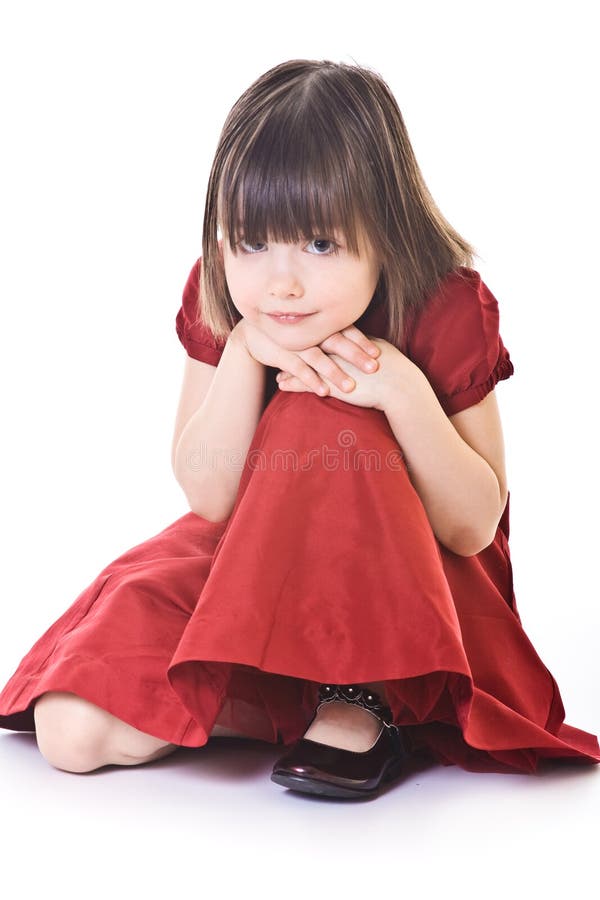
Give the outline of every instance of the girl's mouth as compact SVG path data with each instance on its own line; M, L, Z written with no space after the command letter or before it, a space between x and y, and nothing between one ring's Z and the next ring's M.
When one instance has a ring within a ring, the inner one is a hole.
M279 323L284 324L293 324L299 322L301 322L313 314L314 313L308 313L306 314L285 314L281 315L275 314L267 314L270 318Z

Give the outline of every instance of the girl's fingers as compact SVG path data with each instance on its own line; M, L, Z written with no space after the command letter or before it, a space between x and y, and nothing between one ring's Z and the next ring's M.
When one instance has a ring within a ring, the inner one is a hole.
M318 373L316 365L311 365L305 361L298 355L294 355L290 365L290 372L286 373L290 378L295 377L309 389L323 396L329 393L329 389ZM317 355L316 359L327 358L319 349L315 347L308 351L301 351L308 353L312 351L316 351ZM287 379L281 379L277 376L278 383Z
M320 346L328 353L333 353L347 360L360 369L368 373L377 371L379 365L375 357L379 356L380 350L378 346L354 326L350 327L329 337Z
M289 364L289 374L299 379L309 389L323 396L329 393L329 387L324 378L344 392L351 392L356 386L355 380L332 358L331 353L353 364L356 368L369 373L377 372L379 362L373 357L380 355L380 347L353 325L347 328L330 336L319 345L305 350L294 356ZM278 377L278 384L284 379Z
M354 379L336 363L332 357L321 349L321 346L315 346L302 352L302 358L306 361L307 371L316 372L322 377L319 379L320 385L325 385L326 391L324 392L319 389L318 393L325 393L329 390L326 382L321 380L325 378L342 391L350 391L354 389L355 385ZM294 370L292 372L305 381L303 374ZM315 389L312 382L306 382L311 389Z
M353 353L361 368L360 362L368 363L377 358L381 352L378 345L355 326L352 325L342 331L338 334L356 347L348 347L349 351ZM355 348L358 348L358 353ZM354 362L354 359L349 360Z
M288 392L305 392L307 391L315 393L312 389L307 387L307 386L302 380L295 376L290 375L290 376L279 380L278 387L282 390ZM323 396L324 394L319 390L315 392ZM328 388L324 393L329 393Z
M380 349L377 344L354 325L350 325L340 333L356 343L359 347L363 349L370 358L375 358L380 355Z
M367 372L375 372L378 367L378 362L374 360L368 360L361 349L349 339L339 333L330 337L318 346L302 351L302 358L324 378L343 391L349 392L355 388L355 381L349 373L340 364L339 359L346 360L355 365L357 369L363 368ZM294 374L304 378L300 373L294 370ZM334 356L338 356L338 360L334 360Z

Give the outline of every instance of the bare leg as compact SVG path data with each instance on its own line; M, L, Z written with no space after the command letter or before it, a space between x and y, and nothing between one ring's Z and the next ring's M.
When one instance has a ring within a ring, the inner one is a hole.
M305 734L305 738L339 748L360 752L365 752L373 746L381 730L381 722L370 712L360 707L349 704L342 700L333 700L321 706ZM363 687L368 687L377 692L385 704L387 700L384 681L383 682L357 683Z
M170 743L140 731L102 708L70 692L50 691L40 696L34 705L34 716L38 746L42 754L52 766L63 770L80 773L91 771L108 764L137 765L160 758L178 749L178 745Z
M228 737L246 738L249 736L241 733L222 725L216 724L214 725L209 737L217 736Z

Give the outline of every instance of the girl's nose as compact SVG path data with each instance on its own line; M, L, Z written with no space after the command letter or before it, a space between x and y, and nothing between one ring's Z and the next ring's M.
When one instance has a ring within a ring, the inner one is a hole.
M296 248L292 245L270 245L268 259L264 259L266 263L267 290L271 296L281 298L302 296L304 292L302 282L299 265L299 261L296 256Z
M276 272L272 272L268 278L268 292L271 296L285 298L302 296L303 292L302 286L300 280L291 270L285 271L280 267Z

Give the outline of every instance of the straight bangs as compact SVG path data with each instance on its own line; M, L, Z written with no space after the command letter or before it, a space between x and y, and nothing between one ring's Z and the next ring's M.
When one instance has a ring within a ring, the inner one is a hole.
M334 240L342 238L351 255L360 256L360 234L366 223L368 205L359 188L360 179L348 148L335 128L327 127L327 121L315 121L314 108L311 116L283 107L278 114L272 113L237 160L229 160L220 187L218 207L221 230L235 254L240 239L251 245L261 242L297 243L317 238Z

